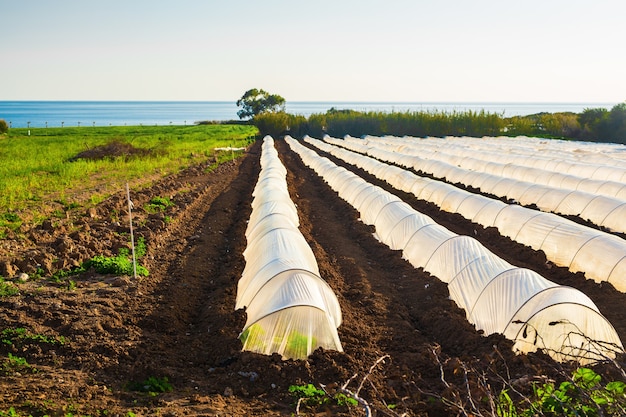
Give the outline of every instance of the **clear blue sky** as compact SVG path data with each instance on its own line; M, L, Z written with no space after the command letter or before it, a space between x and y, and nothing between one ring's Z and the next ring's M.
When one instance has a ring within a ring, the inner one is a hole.
M219 0L178 0L174 1L134 0L0 0L0 100L237 100L248 88L261 88L281 95L289 101L437 101L625 102L626 98L626 2L622 0L379 0Z

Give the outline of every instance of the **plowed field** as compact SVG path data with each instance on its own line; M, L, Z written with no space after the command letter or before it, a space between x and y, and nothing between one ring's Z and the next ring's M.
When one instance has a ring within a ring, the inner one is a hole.
M0 276L11 277L26 271L32 278L18 284L19 294L0 298L0 330L20 328L64 343L36 340L20 343L0 343L0 358L7 364L9 354L26 359L29 366L4 366L0 373L0 413L12 407L21 415L126 416L129 411L142 416L295 416L297 404L288 387L312 383L333 393L343 385L370 403L373 415L441 416L458 415L461 406L471 411L471 403L489 410L488 394L497 394L505 382L527 393L532 381L559 380L574 367L555 363L543 354L516 356L510 350L511 343L498 335L484 336L465 320L465 313L449 300L447 286L420 269L416 269L372 236L374 230L359 221L357 212L342 200L279 139L275 143L286 169L290 193L299 210L302 232L312 248L322 275L338 296L344 318L339 333L345 352L317 351L306 361L284 361L279 357L242 352L238 336L245 321L245 311L234 311L237 282L244 268L245 229L251 210L252 192L259 172L260 142L253 144L243 157L208 173L203 165L155 183L152 187L131 193L136 236L144 236L149 251L141 262L151 273L139 279L101 275L90 272L57 282L32 277L68 268L98 254L111 255L128 243L125 192L121 191L94 209L23 231L21 237L1 241ZM549 280L578 288L587 293L616 328L622 340L626 340L626 297L607 284L599 285L547 262L544 255L503 238L494 229L485 229L404 193L392 190L412 206L458 234L471 235L509 263L535 270ZM332 401L318 406L299 405L301 415L364 416L361 406L341 406ZM132 383L152 378L167 378L172 390L154 395L132 390ZM163 213L147 214L140 208L154 196L168 196L176 204ZM350 168L369 181L390 188L354 167ZM616 379L610 367L596 369L608 379Z

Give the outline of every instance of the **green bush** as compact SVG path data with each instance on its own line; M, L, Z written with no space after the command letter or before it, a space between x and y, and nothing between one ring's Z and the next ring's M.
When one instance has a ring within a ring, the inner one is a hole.
M9 127L6 121L2 119L0 119L0 134L7 133L9 129Z
M256 116L253 121L259 132L260 136L270 135L277 138L288 134L292 136L299 137L309 133L308 124L307 120L304 116L298 115L294 115L283 112L279 112L275 113L263 113Z
M289 115L284 112L279 112L277 113L265 113L257 115L254 119L254 124L259 130L260 136L270 135L274 137L278 137L284 135L287 130L289 121Z

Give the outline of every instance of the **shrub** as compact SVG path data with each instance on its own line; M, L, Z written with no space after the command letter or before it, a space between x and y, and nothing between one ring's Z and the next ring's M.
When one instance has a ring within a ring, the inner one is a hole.
M288 127L289 115L283 111L278 113L265 113L257 115L254 119L254 124L259 130L261 136L270 135L274 137L278 137L284 135Z
M9 129L9 127L6 121L2 119L0 119L0 134L7 133Z

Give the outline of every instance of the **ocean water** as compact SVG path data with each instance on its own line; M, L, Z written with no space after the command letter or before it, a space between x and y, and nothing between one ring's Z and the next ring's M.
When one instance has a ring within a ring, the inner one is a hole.
M200 121L217 121L238 120L236 101L61 101L0 101L0 117L15 128L24 127L99 126L148 125L180 125L193 124ZM611 109L616 103L494 103L390 102L287 102L286 107L287 112L306 116L316 113L324 113L331 108L364 111L402 112L409 111L484 111L501 114L506 117L547 112L551 113L568 111L578 113L587 108L602 108Z

